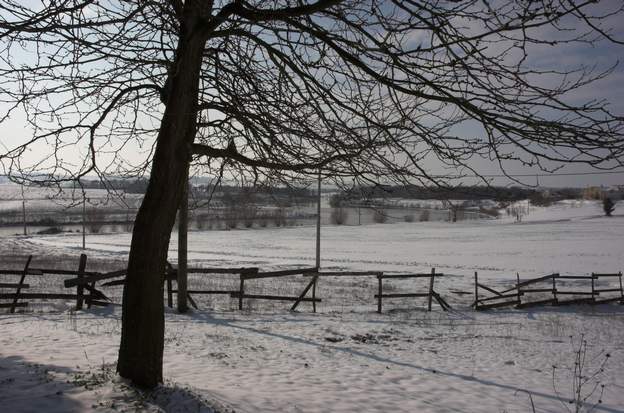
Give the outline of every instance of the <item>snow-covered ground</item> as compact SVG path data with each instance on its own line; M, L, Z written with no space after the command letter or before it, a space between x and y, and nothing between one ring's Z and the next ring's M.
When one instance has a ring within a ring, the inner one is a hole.
M7 412L156 411L318 412L530 412L534 403L536 412L566 412L570 407L572 371L581 338L587 342L584 375L601 381L592 395L594 380L583 386L581 394L596 404L595 412L624 412L624 306L613 305L533 308L529 310L499 310L480 314L469 309L470 296L453 300L454 310L446 314L437 308L430 314L421 308L391 309L377 315L373 301L369 307L319 308L320 312L313 315L305 305L298 314L282 310L245 312L201 309L186 317L167 311L165 349L165 385L153 393L140 393L115 376L114 371L120 328L120 309L0 315L0 406ZM566 202L546 209L535 208L517 224L512 217L493 221L451 223L435 222L323 228L322 259L323 269L375 270L409 272L435 270L455 275L441 281L437 291L446 296L451 289L470 290L475 270L491 284L513 280L517 271L523 279L556 271L573 275L624 270L624 214L617 208L615 217L604 218L597 203ZM314 228L301 228L194 232L190 234L191 261L198 266L258 266L264 269L310 266L314 261ZM77 254L81 240L76 234L33 238L17 237L3 240L1 244L60 254ZM88 255L123 259L127 253L129 236L102 235L88 237ZM170 257L175 261L175 236Z
M624 212L617 209L614 217L604 217L597 202L570 201L548 208L535 208L518 224L512 216L496 220L449 222L422 222L352 226L326 226L322 228L321 262L323 269L373 270L390 271L426 271L433 267L443 272L463 274L470 277L475 270L484 275L515 277L516 272L528 278L553 272L569 273L616 272L624 268ZM315 263L315 227L292 227L291 228L220 231L193 231L189 233L189 258L193 264L208 266L257 266L261 268L311 266ZM87 235L87 254L108 255L114 257L125 257L129 249L131 234L126 234ZM65 253L76 253L82 242L81 234L63 234L29 239L34 244ZM175 263L177 255L177 237L174 232L171 242L170 260Z

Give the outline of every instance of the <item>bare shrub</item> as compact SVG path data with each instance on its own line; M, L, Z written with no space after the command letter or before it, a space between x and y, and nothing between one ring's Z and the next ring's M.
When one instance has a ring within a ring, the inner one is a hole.
M257 212L256 208L254 207L247 207L249 208L244 208L241 212L242 216L243 224L246 228L251 228L253 225L256 218Z
M273 222L276 227L285 226L286 224L286 212L284 208L278 208L273 212L272 217Z
M430 220L430 211L428 210L423 210L420 215L419 220L421 222L426 222Z
M233 209L227 209L225 212L224 221L225 219L225 225L227 229L235 229L238 227L239 221L239 216L238 211L237 211Z
M337 194L332 194L329 200L329 205L333 208L338 208L344 205L347 201L346 195L343 193L341 193Z
M123 226L123 230L126 232L131 232L133 231L134 221L131 217L127 212L125 222Z
M487 215L494 218L499 218L500 214L499 209L495 207L489 208L485 208L487 207L480 206L478 211L482 214Z
M613 212L615 208L615 204L611 199L610 197L605 197L603 200L602 204L603 210L606 216L612 216L612 212Z
M572 341L572 345L574 349L574 363L569 367L565 367L561 368L555 365L552 366L552 374L553 388L559 400L568 411L576 413L594 411L598 404L602 404L602 397L604 393L605 386L604 381L604 371L611 355L603 350L598 355L592 355L588 354L588 344L583 333L580 338L577 342ZM570 388L566 381L571 379L572 383L570 395L561 395L558 390L558 386L559 372L562 372L566 383L562 388Z
M414 214L409 213L411 214L406 214L404 217L404 221L408 223L414 222L415 219Z
M332 208L331 215L330 214L331 223L335 225L342 225L346 223L348 216L348 212L345 208L339 207L337 208Z
M387 222L388 216L385 210L383 209L375 209L373 216L373 221L376 223L383 223Z
M239 211L243 224L247 228L251 228L253 225L258 213L257 207L253 204L249 202L245 202L239 206Z
M195 222L196 222L196 228L199 230L203 230L204 228L205 221L202 216L203 215L198 215Z
M89 208L86 212L85 221L86 219L86 224L88 228L91 233L99 233L104 225L105 215L103 211L94 207L95 208Z
M268 226L269 217L265 214L262 214L257 217L258 219L258 223L260 227L265 228Z

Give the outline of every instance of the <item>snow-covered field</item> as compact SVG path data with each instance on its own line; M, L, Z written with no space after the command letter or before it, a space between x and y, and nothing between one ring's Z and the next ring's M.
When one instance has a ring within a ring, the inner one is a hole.
M245 312L205 307L186 317L168 311L165 347L165 385L152 394L138 392L113 375L120 330L120 308L75 312L40 312L0 316L0 406L9 412L130 411L164 411L321 412L532 412L558 412L575 411L570 403L575 355L582 338L587 344L583 375L601 381L592 395L594 380L584 385L581 392L598 412L624 412L624 306L613 305L533 308L529 310L501 310L478 314L469 307L471 296L449 296L450 289L471 291L474 271L490 286L512 282L517 271L525 279L557 271L566 274L624 271L624 215L618 207L615 218L602 217L598 203L565 202L547 209L534 209L518 224L511 218L489 221L407 223L353 227L323 227L322 269L376 270L406 272L437 270L454 276L442 279L437 289L455 308L447 314L436 308L429 314L419 302L410 308L388 306L388 311L378 315L372 298L369 306L319 307L320 312L313 315L305 305L299 313L287 313L288 306ZM314 228L302 228L191 232L189 249L193 266L256 266L267 269L311 266L314 262ZM12 237L1 241L3 247L77 255L81 239L74 234L35 238ZM123 260L129 246L129 235L100 235L87 237L88 255ZM175 262L175 236L172 240L171 260Z
M353 226L326 226L322 228L321 265L323 269L375 270L412 272L427 271L432 267L446 273L465 275L470 283L473 271L479 271L479 275L512 278L519 272L521 277L529 278L553 272L569 273L616 272L624 268L624 212L617 209L614 217L604 217L597 202L570 201L548 208L535 208L517 224L512 216L496 220L449 222L423 222ZM189 233L189 258L193 265L216 266L257 266L264 269L313 266L315 261L315 227L293 227L292 228L219 231L193 231ZM128 253L131 234L87 235L87 254L124 258ZM63 234L29 239L27 241L48 250L77 254L82 241L81 234ZM175 263L177 255L177 236L174 232L171 242L169 259Z

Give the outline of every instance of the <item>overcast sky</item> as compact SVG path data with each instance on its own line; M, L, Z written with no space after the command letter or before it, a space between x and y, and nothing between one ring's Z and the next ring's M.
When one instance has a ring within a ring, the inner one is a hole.
M608 77L576 91L573 95L567 97L576 103L591 100L609 100L612 112L624 117L624 45L602 42L595 45L577 44L562 47L550 48L546 47L534 50L531 59L531 63L538 66L565 70L566 68L595 65L602 69L618 64L613 73ZM529 175L516 177L519 181L529 185L552 186L570 186L581 187L591 185L624 185L624 173L599 175L595 169L581 165L568 165L555 172L560 175L544 176L544 172L516 165L507 164L507 173ZM22 118L18 114L0 124L0 149L11 147L15 142L27 140L30 131L24 127ZM474 168L484 175L500 175L501 173L496 164L480 159L474 159ZM610 25L614 28L613 35L618 39L624 41L624 18L611 20ZM490 177L490 183L497 185L505 185L513 183L508 179L501 177ZM449 173L433 163L429 167L433 174ZM606 0L606 4L620 4L622 0ZM468 134L480 133L477 129L464 131ZM28 155L36 157L41 155L35 150ZM551 36L549 32L544 32L544 36ZM81 155L76 148L76 156ZM576 173L589 175L571 175ZM4 109L1 102L0 109Z

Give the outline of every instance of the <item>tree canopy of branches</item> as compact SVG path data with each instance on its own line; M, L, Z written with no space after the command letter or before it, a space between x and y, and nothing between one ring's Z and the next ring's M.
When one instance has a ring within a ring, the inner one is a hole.
M0 0L0 120L6 125L25 124L28 137L3 135L0 159L5 173L22 180L62 182L96 174L105 179L108 174L149 175L149 184L134 227L124 296L118 372L140 385L151 387L162 381L163 319L162 286L170 234L191 163L220 176L247 176L251 179L292 179L321 170L324 176L373 184L379 181L445 186L451 177L432 173L431 164L450 169L450 175L478 174L472 159L480 157L496 162L503 168L510 162L549 169L566 162L609 168L623 164L622 117L611 112L608 103L598 98L579 103L570 93L610 74L612 67L544 67L531 57L555 47L602 42L622 44L607 23L621 17L622 2L585 0L310 0L56 0L30 1Z

